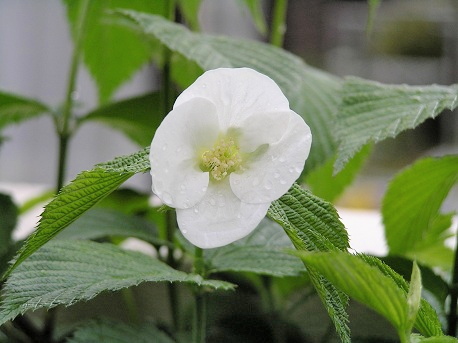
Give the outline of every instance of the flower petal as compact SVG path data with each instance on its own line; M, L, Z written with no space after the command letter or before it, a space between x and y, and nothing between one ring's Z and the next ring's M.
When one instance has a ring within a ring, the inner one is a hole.
M218 136L219 128L214 104L203 98L194 98L174 108L165 118L157 130L151 144L150 156L152 183L152 190L165 204L177 208L189 208L195 205L205 194L209 181L209 173L201 171L198 165L198 152L204 147L211 147Z
M195 97L200 97L205 98L214 103L216 107L221 129L227 129L230 127L238 127L243 120L254 113L283 110L289 110L289 102L275 82L267 76L249 68L221 68L213 70L207 71L196 80L193 84L180 94L175 103L175 107Z
M281 139L275 143L269 145L266 151L259 155L247 165L243 165L246 169L240 172L235 172L230 175L230 184L233 192L242 202L251 203L260 203L271 202L279 198L290 188L293 183L300 175L304 167L305 161L309 154L312 138L310 129L301 117L293 111L286 113L289 118L288 126L285 133Z
M226 245L231 243L246 236L253 231L265 216L271 203L255 204L248 204L240 201L232 192L229 184L227 180L216 183L210 183L208 190L201 202L192 208L188 209L176 209L178 225L183 235L193 244L201 248L214 248Z

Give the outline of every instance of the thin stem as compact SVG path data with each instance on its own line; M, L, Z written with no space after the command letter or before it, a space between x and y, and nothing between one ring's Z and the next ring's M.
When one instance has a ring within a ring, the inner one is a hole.
M449 311L447 321L447 334L455 337L457 333L457 323L458 319L457 314L458 292L458 234L457 238L454 257L454 263L452 276L451 281L449 287L450 300Z
M195 309L193 323L193 343L204 343L206 338L206 329L207 307L207 295L200 287L195 290ZM194 272L204 277L206 273L205 268L203 257L203 249L196 247L195 252L194 268Z
M270 43L275 46L279 47L283 46L284 37L286 30L286 16L287 10L288 0L275 0L274 4L272 20L271 28Z
M86 15L89 5L89 0L84 0L81 4L78 19L76 26L76 31L75 44L71 61L65 101L63 108L61 122L58 123L57 131L59 136L59 156L57 182L56 187L58 192L63 185L65 177L67 156L68 154L68 141L71 135L69 128L72 117L73 104L74 100L74 93L80 60L82 43L85 29Z

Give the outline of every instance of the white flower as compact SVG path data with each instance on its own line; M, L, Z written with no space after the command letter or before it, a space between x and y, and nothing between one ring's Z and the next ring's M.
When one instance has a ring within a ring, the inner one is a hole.
M196 246L203 248L212 248L226 245L244 237L252 232L266 214L271 202L282 196L300 175L311 146L311 131L302 118L290 109L288 101L274 81L266 76L248 68L231 69L223 68L206 72L178 97L172 110L157 129L151 145L150 155L153 192L167 205L176 209L178 226L185 237Z

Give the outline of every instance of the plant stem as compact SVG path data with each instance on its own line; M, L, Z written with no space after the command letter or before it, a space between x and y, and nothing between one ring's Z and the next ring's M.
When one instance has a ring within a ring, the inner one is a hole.
M198 288L195 293L195 309L193 323L193 343L204 343L206 336L206 328L207 306L207 296L205 292L200 288ZM205 267L203 259L203 249L196 247L195 252L194 268L194 272L202 276L205 276Z
M447 334L451 336L455 337L457 333L457 319L458 321L457 313L458 291L458 234L456 240L456 244L454 258L454 262L452 276L449 287L450 300L449 311L447 321Z
M286 17L288 1L286 0L275 0L274 4L272 20L270 38L270 43L275 46L279 47L283 47L284 35L286 31Z

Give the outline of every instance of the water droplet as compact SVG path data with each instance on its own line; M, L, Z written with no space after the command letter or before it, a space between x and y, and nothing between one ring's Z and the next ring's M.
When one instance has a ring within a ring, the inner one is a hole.
M280 160L278 161L282 163L286 161L286 159L282 156L278 159Z
M167 144L165 144L162 146L162 150L165 151L167 150Z
M181 229L181 232L184 234L188 233L187 232L187 230L185 229Z
M206 186L202 188L202 192L206 192L207 191L207 187Z
M163 192L162 195L162 199L165 204L170 205L173 203L173 198L171 194L167 192Z
M271 181L267 181L264 186L265 189L269 190L273 188L273 185Z
M239 219L243 216L239 213L239 215L238 213L236 217Z
M298 164L295 168L295 170L297 173L301 173L303 169L303 167L299 165Z
M291 167L287 170L291 173L292 173L296 170L292 167Z
M195 214L199 213L199 209L197 207L195 208L194 209L194 213L197 213Z
M281 174L278 172L274 172L274 178L277 179L279 178Z
M176 150L176 154L177 153L181 152L182 148L180 147L179 146Z
M204 82L201 87L205 89L207 86L206 82L205 84Z
M259 185L260 181L259 178L255 177L254 176L252 183L253 186L255 186Z
M210 205L214 206L215 204L216 206L216 201L212 196L212 199L211 197L209 201Z
M165 173L168 173L169 171L168 167L167 169L166 167L164 170Z
M185 189L186 191L186 185L184 184L183 183L180 187L180 189L184 191Z
M280 180L280 184L284 184L282 185L286 184L286 180L282 179Z

